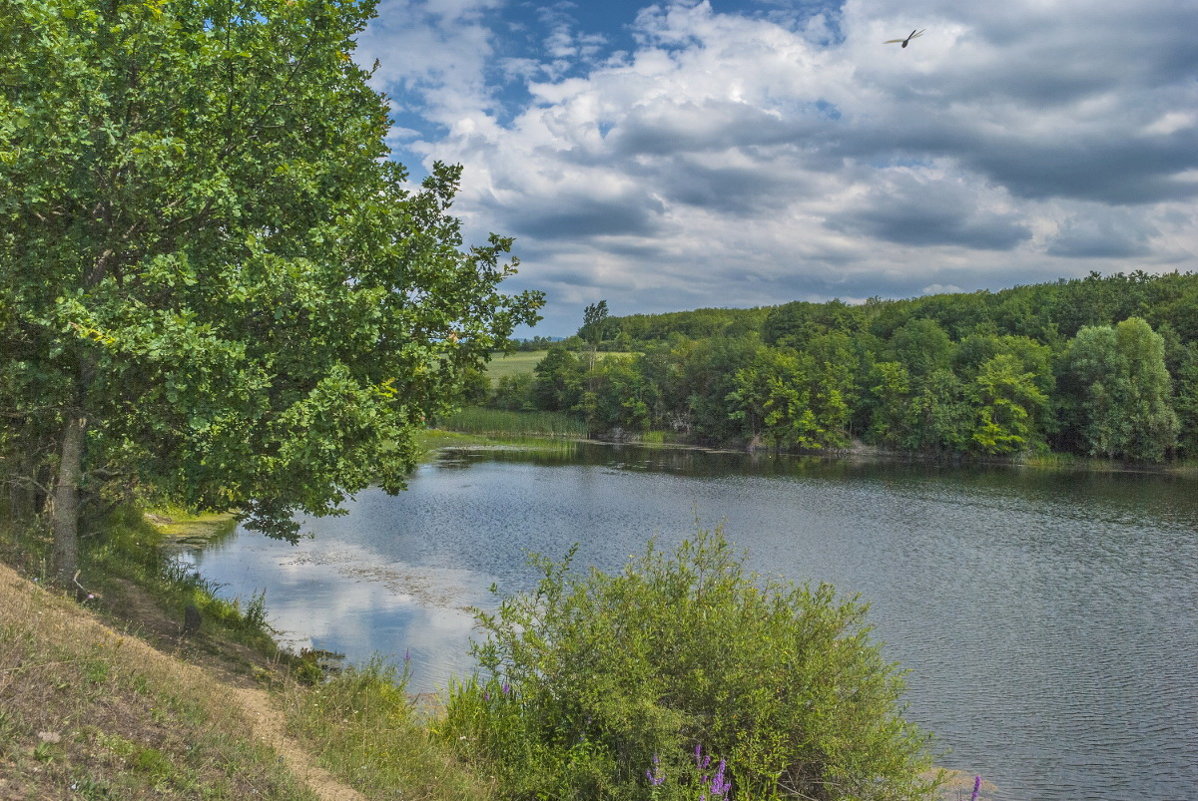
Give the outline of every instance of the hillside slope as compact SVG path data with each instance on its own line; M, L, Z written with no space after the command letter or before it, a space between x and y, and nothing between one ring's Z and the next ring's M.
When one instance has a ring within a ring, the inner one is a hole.
M281 717L262 690L222 683L205 670L157 650L136 637L116 631L70 600L46 591L0 563L0 799L242 799L356 799L358 793L327 776L284 732Z

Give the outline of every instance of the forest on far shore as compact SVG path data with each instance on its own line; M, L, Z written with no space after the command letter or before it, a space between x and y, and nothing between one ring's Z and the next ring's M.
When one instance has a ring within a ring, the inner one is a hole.
M934 454L1009 455L1052 452L1149 462L1198 456L1198 275L1189 272L1152 275L1139 271L972 293L942 294L902 300L871 299L862 304L797 302L750 309L708 309L653 315L611 316L604 301L591 305L578 335L552 345L531 374L503 376L493 389L480 374L467 390L467 401L508 409L568 412L582 417L592 435L626 436L657 430L694 443L748 445L798 451L843 449L858 441L892 450Z

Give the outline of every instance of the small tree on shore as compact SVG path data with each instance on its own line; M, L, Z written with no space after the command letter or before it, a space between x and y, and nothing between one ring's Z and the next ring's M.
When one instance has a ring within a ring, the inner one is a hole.
M486 675L452 689L442 734L488 774L498 776L503 798L642 799L816 799L909 800L932 798L939 781L931 771L927 737L901 717L902 677L883 659L863 622L866 607L854 599L838 599L830 586L800 587L751 575L719 531L703 532L668 555L650 547L618 574L574 572L569 561L536 560L544 575L535 591L504 599L497 613L477 616L487 639L475 649ZM713 785L719 759L720 794Z

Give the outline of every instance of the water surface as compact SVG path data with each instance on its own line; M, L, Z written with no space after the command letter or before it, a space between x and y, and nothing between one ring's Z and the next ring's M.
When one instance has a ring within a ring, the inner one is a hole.
M792 580L832 582L842 594L859 594L872 605L869 618L887 657L908 668L910 717L939 735L947 766L981 774L999 786L1001 799L1181 800L1198 787L1198 497L1192 481L1154 474L1100 474L1001 467L960 467L821 460L580 444L555 454L503 451L454 451L419 469L406 492L394 498L375 491L361 493L344 517L304 521L313 536L296 547L243 532L192 558L202 573L242 597L264 589L272 622L298 645L344 652L352 660L410 655L414 690L432 690L469 671L470 606L493 607L490 584L507 593L530 587L537 577L523 557L530 550L557 557L578 542L577 563L615 570L654 536L666 547L718 522L756 570Z

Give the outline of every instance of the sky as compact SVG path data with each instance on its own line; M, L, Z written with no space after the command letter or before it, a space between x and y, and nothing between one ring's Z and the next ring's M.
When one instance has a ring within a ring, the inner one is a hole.
M452 211L463 220L468 243L482 243L490 231L514 237L520 273L503 284L506 290L541 289L548 296L542 323L517 335L568 336L579 327L585 306L605 298L613 315L831 300L850 301L1007 287L1103 272L1198 270L1198 6L1194 0L846 0L769 0L524 2L520 0L380 0L377 17L358 38L358 62L377 65L372 84L390 98L394 124L388 139L395 157L419 180L436 160L464 165L462 188ZM925 30L905 48L883 42Z

